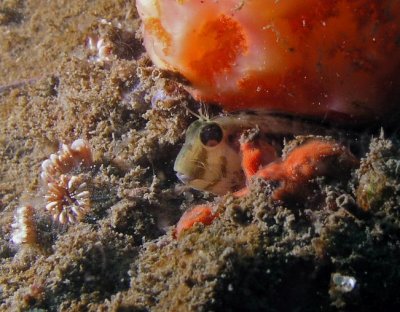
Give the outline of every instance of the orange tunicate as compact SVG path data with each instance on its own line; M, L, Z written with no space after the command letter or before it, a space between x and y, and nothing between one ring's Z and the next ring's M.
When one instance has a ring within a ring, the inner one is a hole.
M400 98L400 0L282 0L137 0L137 7L144 26L144 44L154 64L161 68L178 72L190 82L189 91L198 100L218 103L228 110L259 109L303 115L364 121L386 116L388 112L392 113Z

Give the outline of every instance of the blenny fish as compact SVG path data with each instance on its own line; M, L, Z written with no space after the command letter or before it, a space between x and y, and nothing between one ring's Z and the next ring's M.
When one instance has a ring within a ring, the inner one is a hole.
M240 138L245 132L254 129L256 143L263 146L263 165L267 164L279 158L283 147L283 140L292 138L299 135L307 135L330 136L339 141L347 143L360 141L362 136L350 131L329 127L313 120L307 120L279 114L260 112L240 112L242 113L219 116L209 119L202 118L193 122L187 130L184 144L175 162L174 169L182 182L195 189L207 191L220 196L230 191L236 191L244 186L245 178L241 164L242 158L240 151Z

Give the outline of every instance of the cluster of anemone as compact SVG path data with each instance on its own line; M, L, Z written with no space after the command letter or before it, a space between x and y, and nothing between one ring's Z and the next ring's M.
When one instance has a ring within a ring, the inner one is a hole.
M89 169L93 164L93 160L90 146L83 139L77 139L70 146L63 144L61 149L57 154L53 154L46 160L42 164L42 169L41 178L47 189L45 197L46 201L46 208L50 213L54 220L62 224L74 223L83 219L90 209L90 200L91 196L88 188L86 176L82 173L83 169Z

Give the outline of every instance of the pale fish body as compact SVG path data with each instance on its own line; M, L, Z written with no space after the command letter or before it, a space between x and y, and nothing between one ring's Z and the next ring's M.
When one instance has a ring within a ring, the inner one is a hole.
M185 142L175 162L174 169L177 173L178 178L183 182L194 189L207 191L219 195L223 195L230 191L236 191L245 185L245 178L242 170L239 138L245 130L259 128L260 135L259 139L263 141L263 149L272 155L264 155L272 161L280 155L283 138L298 135L335 135L335 130L326 128L320 124L273 114L254 113L244 113L216 117L209 120L198 120L192 123L187 131Z

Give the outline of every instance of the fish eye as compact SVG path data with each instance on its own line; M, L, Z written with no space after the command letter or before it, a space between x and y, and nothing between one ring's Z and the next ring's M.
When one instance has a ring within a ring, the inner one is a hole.
M200 139L203 145L207 146L208 147L213 147L219 144L222 140L223 136L223 132L220 126L216 123L209 123L202 128L200 132Z

